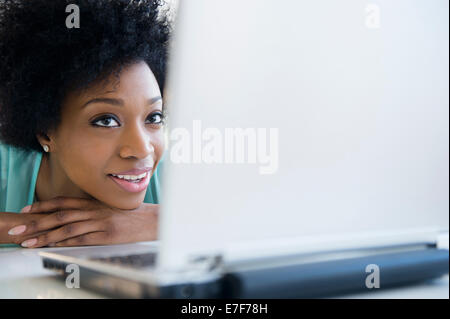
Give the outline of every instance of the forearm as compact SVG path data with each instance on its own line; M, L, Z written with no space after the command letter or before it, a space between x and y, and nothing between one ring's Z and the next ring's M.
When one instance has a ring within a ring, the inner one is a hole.
M51 208L59 212L53 213L43 213L49 209L42 204L31 213L0 213L0 244L11 243L20 244L29 239L36 239L30 247L42 247L52 243L59 246L102 245L157 240L159 210L160 205L142 203L138 208L131 210L120 210L98 204L86 206L84 201L78 198L77 202L58 201L56 204L65 206ZM20 225L24 225L25 229L22 233L15 235L8 235L9 230ZM70 204L72 209L64 209ZM76 210L75 203L81 206ZM47 206L55 204L48 201ZM67 213L61 214L64 210Z

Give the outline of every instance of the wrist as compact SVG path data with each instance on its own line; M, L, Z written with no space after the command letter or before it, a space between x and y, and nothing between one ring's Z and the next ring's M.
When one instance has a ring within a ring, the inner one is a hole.
M138 241L152 241L157 240L158 228L159 213L160 205L154 204L143 203L140 207L138 212L139 218L142 222L142 226L138 235L139 239Z

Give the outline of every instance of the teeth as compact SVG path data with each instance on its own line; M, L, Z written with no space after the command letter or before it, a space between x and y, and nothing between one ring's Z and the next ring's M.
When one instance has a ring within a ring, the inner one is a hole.
M144 178L147 174L148 173L144 173L140 175L119 175L111 174L111 175L122 179L134 181L134 180L138 180Z

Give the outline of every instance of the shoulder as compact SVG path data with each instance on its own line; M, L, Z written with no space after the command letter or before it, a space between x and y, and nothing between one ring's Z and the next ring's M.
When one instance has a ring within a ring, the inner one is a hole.
M0 142L0 211L7 211L11 212L20 211L21 207L25 206L29 201L33 199L35 182L41 159L42 153L19 148L2 142Z
M9 150L11 146L10 145L5 143L0 140L0 156L1 156L3 152Z
M0 211L2 212L6 211L7 188L8 180L7 181L8 175L8 169L10 160L10 152L11 146L0 141Z
M12 167L11 166L13 163L15 167L28 165L32 161L33 161L41 155L40 153L32 150L31 151L16 147L5 143L0 141L0 168L6 169L6 166ZM0 170L0 173L2 173L2 170Z
M4 143L0 141L0 178L6 174L5 169L6 171L6 163L7 163L9 159L10 147L11 149L10 145ZM1 184L1 179L0 181L0 186Z

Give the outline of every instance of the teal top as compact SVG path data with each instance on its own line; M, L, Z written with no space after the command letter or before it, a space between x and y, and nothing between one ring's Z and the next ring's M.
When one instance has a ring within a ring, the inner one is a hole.
M20 212L22 208L36 201L35 194L35 187L43 152L33 151L29 151L6 144L0 142L0 212ZM160 188L159 175L162 168L162 160L161 160L151 179L144 199L144 203L150 203L159 204L160 193Z

